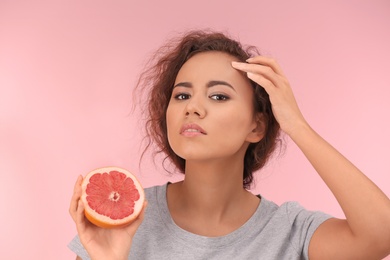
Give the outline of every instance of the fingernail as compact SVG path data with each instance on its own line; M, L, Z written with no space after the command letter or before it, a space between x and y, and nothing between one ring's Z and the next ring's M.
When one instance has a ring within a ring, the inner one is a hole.
M245 61L249 62L253 60L252 56L251 58L249 58Z

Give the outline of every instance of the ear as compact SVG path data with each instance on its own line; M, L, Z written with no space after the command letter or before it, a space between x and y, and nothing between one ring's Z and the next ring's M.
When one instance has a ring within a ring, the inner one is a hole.
M250 142L251 143L256 143L262 140L265 134L266 125L265 124L264 115L261 113L257 113L254 117L253 128L251 132L248 135L246 139L246 141Z

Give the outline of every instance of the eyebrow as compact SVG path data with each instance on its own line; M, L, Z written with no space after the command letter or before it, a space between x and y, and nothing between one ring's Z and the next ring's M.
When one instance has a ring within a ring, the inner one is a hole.
M211 80L213 81L209 81L206 86L209 88L218 85L222 85L227 86L234 90L235 92L235 90L233 86L227 82L218 80ZM191 88L192 86L193 85L189 82L178 82L173 88L181 86L182 87Z

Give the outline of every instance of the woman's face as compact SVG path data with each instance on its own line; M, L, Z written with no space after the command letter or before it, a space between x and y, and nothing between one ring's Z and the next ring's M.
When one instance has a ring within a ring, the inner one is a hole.
M231 63L235 58L225 53L219 52L203 52L193 56L182 66L176 78L171 98L167 110L166 118L167 122L168 138L171 147L176 154L186 160L197 160L230 159L234 156L244 157L245 152L250 142L259 142L263 136L262 132L255 120L253 104L253 89L246 76L232 67Z

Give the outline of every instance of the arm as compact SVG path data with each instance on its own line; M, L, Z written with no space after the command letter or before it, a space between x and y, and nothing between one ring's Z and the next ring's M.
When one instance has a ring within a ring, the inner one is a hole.
M308 159L334 195L339 203L346 217L346 220L340 220L332 219L322 224L314 234L309 247L309 255L311 259L381 259L385 256L390 253L390 201L384 193L358 169L342 155L322 138L305 123L289 135L299 147Z
M271 59L264 57L251 58L247 63L233 63L232 66L247 73L248 77L263 87L270 96L273 112L283 131L287 133L302 151L337 199L346 217L346 220L331 219L323 223L314 234L310 243L309 250L310 259L379 259L390 253L390 201L384 193L350 162L315 132L305 120L300 111L288 82L278 64Z

